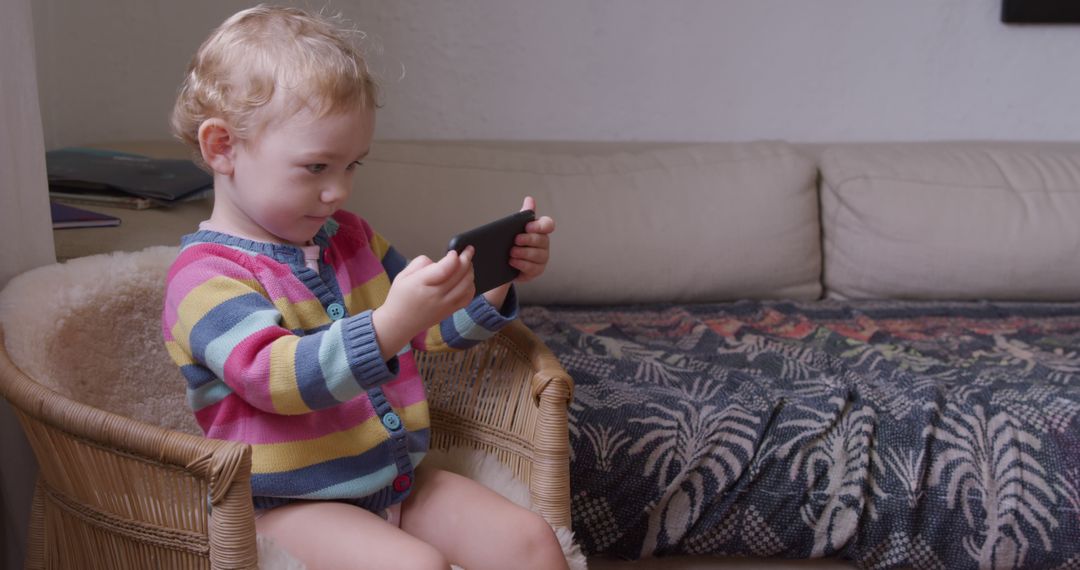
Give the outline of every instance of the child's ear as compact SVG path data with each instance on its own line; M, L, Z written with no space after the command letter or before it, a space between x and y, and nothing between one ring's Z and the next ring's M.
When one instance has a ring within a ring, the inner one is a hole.
M216 173L224 175L232 175L234 168L235 151L238 142L235 138L226 122L218 118L212 118L204 121L200 126L198 132L198 138L203 159L208 166Z

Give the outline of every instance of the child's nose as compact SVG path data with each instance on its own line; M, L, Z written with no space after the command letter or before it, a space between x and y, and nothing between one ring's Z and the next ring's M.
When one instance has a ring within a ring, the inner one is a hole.
M329 184L323 190L321 194L322 200L327 203L338 202L345 199L347 196L352 182L348 180L340 180Z

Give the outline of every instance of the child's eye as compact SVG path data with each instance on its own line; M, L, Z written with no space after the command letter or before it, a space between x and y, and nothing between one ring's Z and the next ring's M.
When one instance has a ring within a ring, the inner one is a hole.
M359 161L354 161L347 166L347 170L351 171L358 167L363 165L363 163Z
M310 173L314 174L318 174L326 170L327 165L323 163L317 164L312 164L305 167Z

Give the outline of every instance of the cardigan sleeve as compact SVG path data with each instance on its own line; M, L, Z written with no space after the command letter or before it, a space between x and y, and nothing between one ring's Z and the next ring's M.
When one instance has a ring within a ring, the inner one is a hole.
M231 391L256 408L276 414L301 414L346 402L365 390L382 384L396 377L398 370L396 357L387 362L382 359L368 311L333 322L317 332L299 335L284 326L284 317L261 284L255 271L245 260L243 253L218 255L209 252L222 246L185 248L174 264L167 277L163 327L167 348L189 382L189 394L199 392L200 385L219 380ZM215 383L219 393L226 388Z

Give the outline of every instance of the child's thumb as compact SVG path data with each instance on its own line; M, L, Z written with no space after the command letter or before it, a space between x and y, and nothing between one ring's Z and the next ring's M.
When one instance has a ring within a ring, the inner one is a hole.
M422 279L425 284L432 285L437 285L443 283L454 274L459 265L459 254L454 250L449 250L444 257L437 262L429 262L428 266L424 268Z

